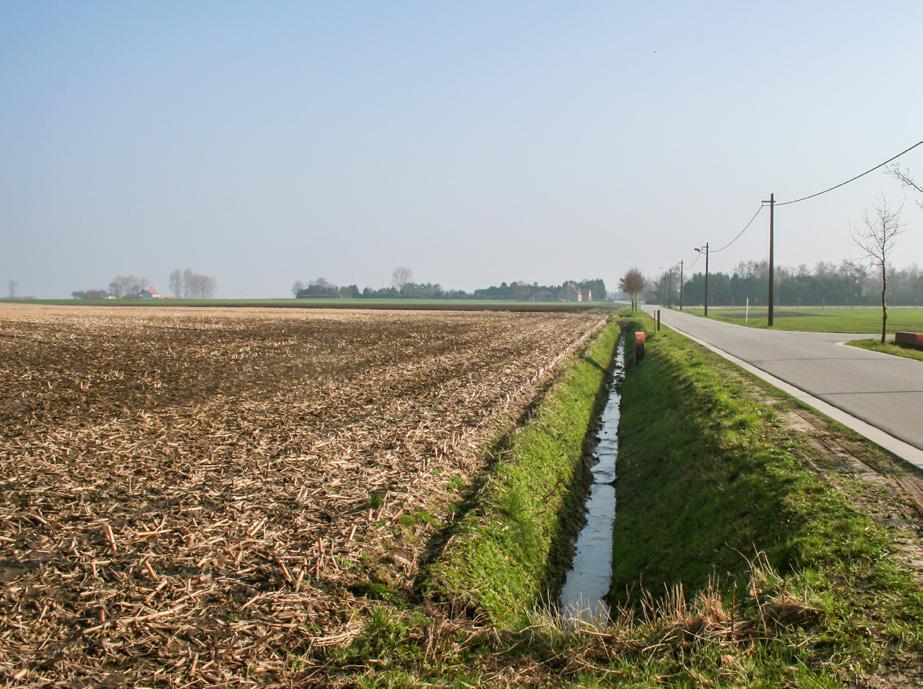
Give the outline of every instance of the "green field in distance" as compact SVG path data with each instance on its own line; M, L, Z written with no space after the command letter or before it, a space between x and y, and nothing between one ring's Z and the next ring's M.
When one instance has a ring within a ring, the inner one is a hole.
M797 331L872 334L881 332L881 309L876 307L800 307L776 306L774 316L774 329ZM751 307L747 322L744 307L713 307L709 306L709 317L735 324L758 328L767 328L767 309L763 307L756 309ZM892 333L898 330L923 331L923 307L888 307L887 331ZM685 312L703 316L703 307L686 307Z

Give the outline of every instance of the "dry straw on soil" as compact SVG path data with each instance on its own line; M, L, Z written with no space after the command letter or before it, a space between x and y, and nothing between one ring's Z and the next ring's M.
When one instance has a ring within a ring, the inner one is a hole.
M483 467L485 447L536 394L562 356L578 347L602 321L600 314L551 314L83 309L7 307L0 313L0 616L0 680L16 686L288 686L298 658L316 654L318 647L346 642L356 631L350 585L372 579L407 588L417 573L428 535L410 539L397 520L425 509L442 519L448 514L447 485L454 475L467 481Z

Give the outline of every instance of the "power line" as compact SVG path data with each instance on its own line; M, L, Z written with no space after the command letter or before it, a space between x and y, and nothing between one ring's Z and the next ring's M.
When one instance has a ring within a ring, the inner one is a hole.
M923 141L920 141L873 167L838 184L810 195L782 202L771 202L776 206L789 205L812 199L840 188L869 174L894 161L918 147L923 145ZM718 249L714 249L709 253L718 253L730 247L749 229L764 207L768 202L763 202L741 231L728 243ZM694 267L702 254L699 252L688 268Z
M718 249L711 250L711 253L718 253L728 248L736 242L746 231L752 224L763 208L763 203L760 206L745 226L730 242Z
M775 206L783 206L797 203L817 197L846 185L884 166L911 151L919 146L923 145L923 140L919 142L879 164L847 180L836 185L813 194L799 198L783 202L776 202Z

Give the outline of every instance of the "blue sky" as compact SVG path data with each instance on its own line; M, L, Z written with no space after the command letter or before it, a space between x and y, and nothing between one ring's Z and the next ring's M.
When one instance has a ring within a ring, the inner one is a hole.
M512 279L555 283L571 277L602 277L611 284L633 264L648 272L693 255L694 244L728 242L771 191L783 200L833 185L923 138L923 2L504 3L488 2L312 3L128 3L8 2L0 5L0 278L17 278L22 294L66 297L72 290L106 285L116 273L144 274L165 292L168 271L181 266L217 276L222 296L284 296L294 280L322 276L341 284L384 285L395 265L410 265L416 279L464 289ZM857 257L848 231L882 190L898 206L905 197L898 184L878 173L819 200L778 210L777 262L787 265ZM766 225L762 219L732 248L713 258L716 271L766 257ZM911 227L898 243L897 264L923 263L923 213L908 194L903 216ZM904 161L923 178L923 146Z

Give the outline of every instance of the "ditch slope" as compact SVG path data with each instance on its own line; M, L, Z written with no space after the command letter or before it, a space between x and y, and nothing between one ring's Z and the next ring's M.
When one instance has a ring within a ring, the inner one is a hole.
M604 376L596 367L595 388L587 367L607 333L553 385L500 454L496 465L474 494L415 598L397 605L383 601L372 609L363 632L350 645L332 649L316 675L331 685L374 687L653 687L918 687L923 679L923 590L921 586L921 477L918 473L849 431L809 410L681 336L666 330L649 334L646 359L637 363L631 346L625 356L632 367L623 386L613 567L612 618L607 624L565 624L549 603L566 563L565 534L572 534L584 488L572 448L581 444ZM579 399L585 413L576 429L563 410ZM645 319L622 324L629 329L652 325ZM578 386L578 369L590 376Z

